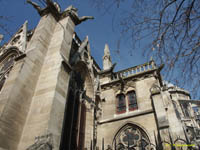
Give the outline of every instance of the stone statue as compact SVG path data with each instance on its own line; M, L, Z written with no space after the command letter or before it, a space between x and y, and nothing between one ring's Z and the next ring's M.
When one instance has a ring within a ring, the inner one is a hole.
M94 17L92 16L85 16L79 17L77 11L78 13L78 9L73 7L72 5L68 7L65 11L65 13L70 15L74 20L75 21L75 25L77 25L89 19L94 19Z

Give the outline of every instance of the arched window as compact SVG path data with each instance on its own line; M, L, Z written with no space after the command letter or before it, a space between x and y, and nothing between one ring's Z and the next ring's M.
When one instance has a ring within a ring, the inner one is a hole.
M129 111L132 111L138 109L136 95L135 91L131 91L127 93L128 104L129 106Z
M126 112L126 108L125 95L121 93L122 94L118 94L117 97L117 113L122 113Z
M11 55L13 56L9 56L9 57L2 61L0 59L0 92L1 90L2 89L6 79L7 78L12 67L13 67L15 55Z
M0 92L2 89L4 84L7 77L8 77L9 73L11 70L14 64L14 60L18 55L19 57L20 53L17 47L11 47L8 49L2 51L4 51L0 56Z
M175 101L172 101L173 106L177 117L179 119L181 119L180 113L178 109L177 104Z

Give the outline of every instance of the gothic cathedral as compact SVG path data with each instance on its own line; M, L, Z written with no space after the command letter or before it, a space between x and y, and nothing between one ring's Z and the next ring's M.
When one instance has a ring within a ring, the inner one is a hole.
M87 36L81 41L76 33L76 26L89 19L93 19L93 16L87 16L79 17L77 12L78 10L72 6L62 11L57 3L50 0L46 0L46 7L42 8L34 2L27 0L38 12L41 18L36 28L31 30L27 28L27 21L23 24L12 38L6 43L0 47L0 150L151 150L200 149L200 124L198 106L200 105L200 101L196 100L191 100L189 92L163 80L160 73L164 65L158 66L153 60L140 65L116 72L114 72L115 64L112 63L109 47L106 43L105 46L103 60L103 69L101 69L91 55L90 42Z

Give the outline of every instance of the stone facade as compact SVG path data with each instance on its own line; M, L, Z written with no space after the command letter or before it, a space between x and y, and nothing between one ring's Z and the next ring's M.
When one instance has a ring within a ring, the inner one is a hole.
M42 9L35 3L29 1L36 9L42 18L34 30L28 30L26 21L22 26L10 40L0 48L0 150L56 150L111 149L163 149L180 148L182 144L189 144L195 147L199 146L199 122L198 111L194 113L192 106L200 106L199 101L191 100L188 92L162 80L160 73L163 66L156 66L154 61L116 72L113 71L116 64L112 64L108 44L105 45L103 60L103 70L99 67L91 55L90 45L88 37L81 41L78 37L75 31L75 26L88 19L94 19L90 16L79 17L75 8L71 6L61 13L59 5L49 0L47 0L47 7Z

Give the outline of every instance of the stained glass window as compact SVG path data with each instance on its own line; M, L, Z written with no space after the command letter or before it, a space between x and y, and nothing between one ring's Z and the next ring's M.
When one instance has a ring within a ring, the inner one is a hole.
M126 112L126 105L125 98L124 94L118 94L117 97L117 113L122 113Z
M138 109L136 96L135 91L130 91L132 92L128 92L127 95L128 99L129 109L131 111Z

